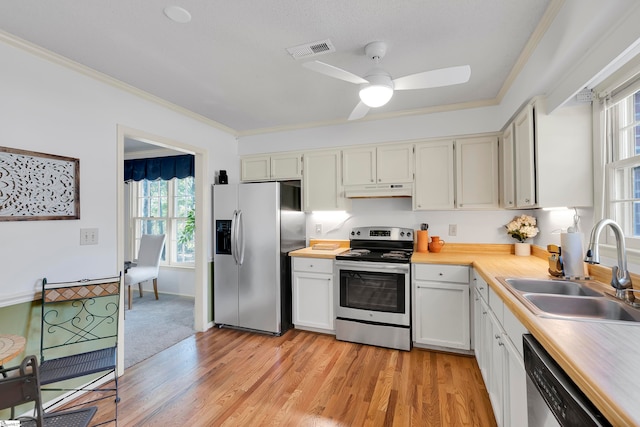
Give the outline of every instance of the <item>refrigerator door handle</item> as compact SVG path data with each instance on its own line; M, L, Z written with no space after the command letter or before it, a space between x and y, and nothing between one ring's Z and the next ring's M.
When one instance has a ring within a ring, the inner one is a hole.
M234 210L231 222L231 253L233 257L235 263L238 264L238 258L237 237L238 215L238 211Z
M243 222L242 217L243 214L241 210L239 210L237 216L238 219L237 224L237 228L236 239L238 246L238 265L242 265L244 261L245 245L245 239Z

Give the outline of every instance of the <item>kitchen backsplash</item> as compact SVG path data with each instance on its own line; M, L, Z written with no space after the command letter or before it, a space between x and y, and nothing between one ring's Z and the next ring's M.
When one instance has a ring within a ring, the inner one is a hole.
M379 199L353 199L350 212L314 212L307 215L307 238L330 239L348 239L350 230L357 226L395 226L419 229L421 223L429 223L429 236L437 235L447 241L461 243L515 243L514 239L508 236L504 226L516 216L523 213L536 217L538 222L539 234L530 241L534 244L545 248L548 244L560 244L560 230L564 231L573 224L574 210L547 211L539 209L532 210L452 211L433 211L425 212L411 211L411 198L383 198ZM587 239L593 224L593 208L581 209L577 210L580 217L580 229ZM455 225L456 236L449 235L449 225Z

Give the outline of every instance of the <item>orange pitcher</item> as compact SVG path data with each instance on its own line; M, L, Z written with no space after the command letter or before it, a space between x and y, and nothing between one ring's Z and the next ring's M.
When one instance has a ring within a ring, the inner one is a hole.
M432 236L431 241L429 244L429 251L432 252L436 253L440 252L445 243L445 241L440 239L439 236Z

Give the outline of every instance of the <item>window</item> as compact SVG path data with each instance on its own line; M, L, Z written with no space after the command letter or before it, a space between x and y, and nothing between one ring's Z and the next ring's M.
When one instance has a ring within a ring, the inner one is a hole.
M610 99L605 109L606 119L607 158L606 171L608 202L606 207L609 217L616 221L624 230L628 247L640 248L640 81L628 86L618 96L614 94Z
M144 180L132 183L131 194L131 225L133 229L131 245L132 252L137 254L140 238L143 234L167 234L166 243L161 259L161 265L194 265L195 255L194 237L192 225L195 202L195 186L193 176L181 179L163 180L159 179L154 181Z

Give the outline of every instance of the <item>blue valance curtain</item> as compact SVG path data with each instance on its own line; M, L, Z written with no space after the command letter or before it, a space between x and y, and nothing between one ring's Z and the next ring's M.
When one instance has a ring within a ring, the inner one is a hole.
M124 181L140 181L146 179L151 181L159 179L168 180L175 178L195 177L195 163L193 155L181 155L175 156L154 158L125 160L124 165Z

